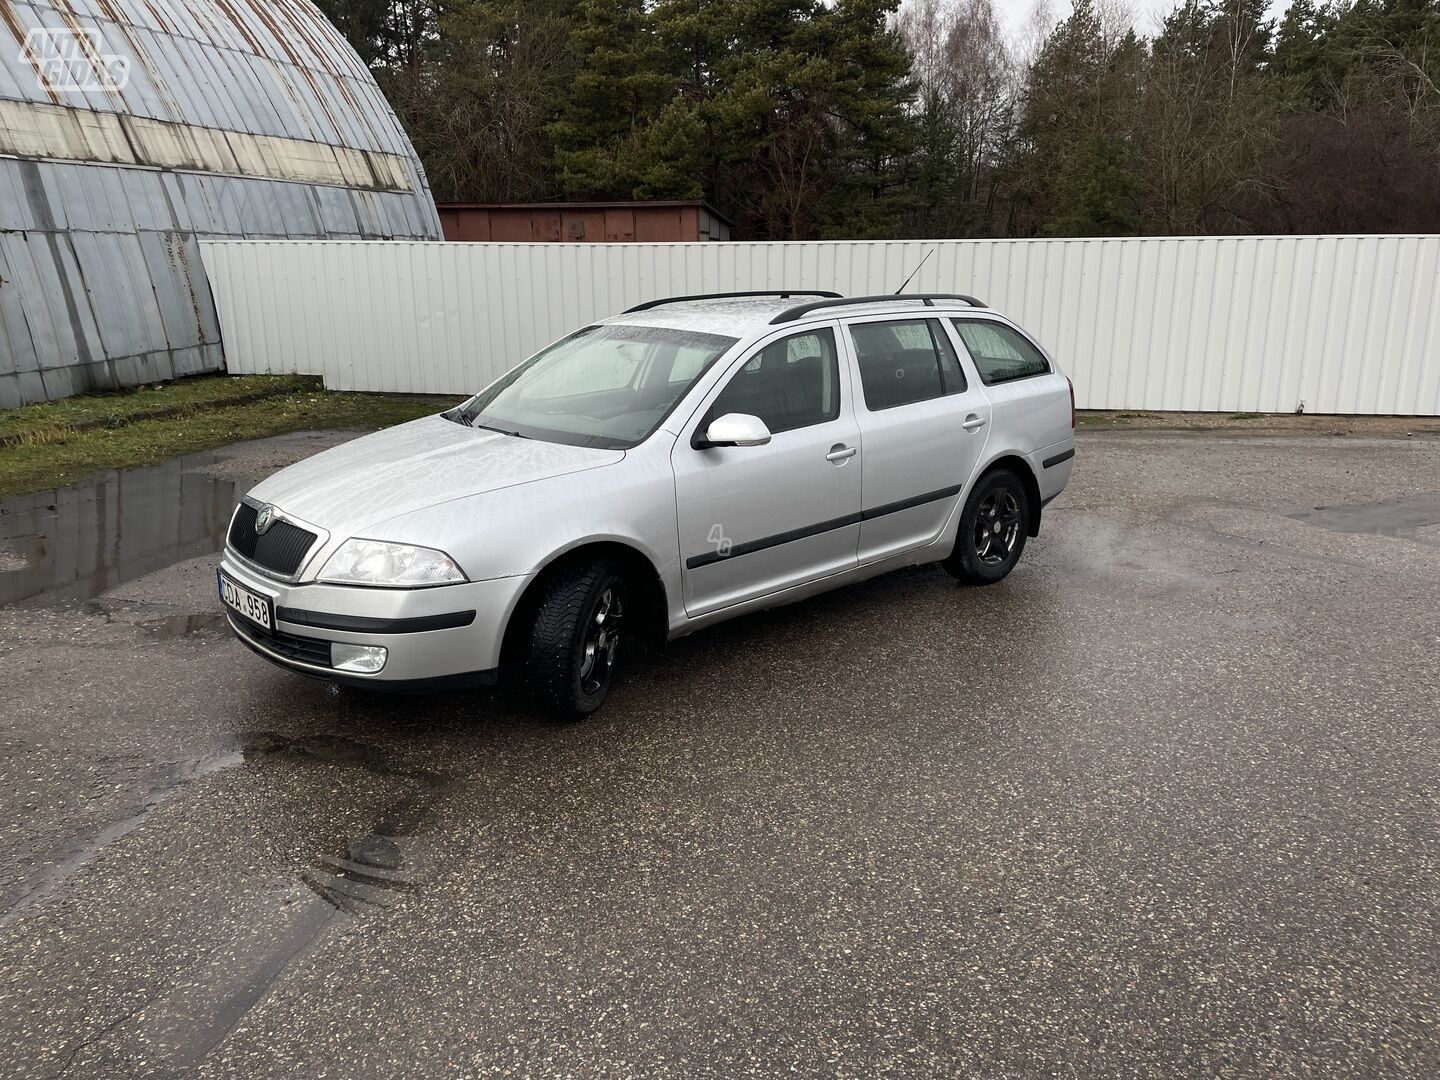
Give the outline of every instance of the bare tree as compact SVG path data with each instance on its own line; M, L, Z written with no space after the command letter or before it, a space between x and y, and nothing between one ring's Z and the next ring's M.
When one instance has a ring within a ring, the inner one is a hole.
M966 164L973 178L993 165L997 149L1007 140L1012 126L1016 85L1016 69L990 0L963 0L959 15L946 37L944 53L946 61L944 85L945 96L959 123Z
M945 158L941 171L946 177L947 196L964 204L963 212L950 218L963 218L971 229L988 217L993 195L996 166L1013 134L1018 70L1005 35L990 0L917 0L901 11L896 24L912 57L912 72L919 85L917 106L931 141L930 151Z
M1056 14L1051 0L1036 0L1016 36L1014 50L1014 59L1018 69L1028 72L1060 20Z
M1184 0L1166 19L1146 61L1134 144L1144 196L1147 231L1174 234L1244 230L1245 222L1235 215L1235 206L1251 202L1256 190L1273 182L1261 166L1275 138L1278 112L1261 76L1265 45L1258 15L1264 12L1257 0Z
M1111 52L1118 50L1125 38L1135 32L1135 9L1130 0L1095 0L1095 10L1099 21L1101 36L1107 50Z

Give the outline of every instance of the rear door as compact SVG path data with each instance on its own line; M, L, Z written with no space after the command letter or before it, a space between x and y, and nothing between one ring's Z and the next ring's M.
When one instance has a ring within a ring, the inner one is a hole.
M841 360L835 324L772 337L735 364L717 389L684 427L672 453L675 481L685 607L692 616L702 614L855 567L861 494L860 435L851 402L848 365ZM772 433L767 445L695 447L713 419L731 412L760 416Z
M974 378L966 374L945 318L908 313L906 317L883 317L847 322L845 336L860 389L856 396L856 412L864 447L861 524L858 557L862 565L935 541L981 457L988 435L991 406Z

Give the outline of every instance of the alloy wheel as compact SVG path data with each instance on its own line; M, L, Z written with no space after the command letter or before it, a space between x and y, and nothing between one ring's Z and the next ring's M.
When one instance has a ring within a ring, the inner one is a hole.
M974 542L976 554L982 564L994 566L1004 563L1014 551L1019 540L1022 521L1021 506L1015 492L1006 487L996 487L980 504L976 518Z
M596 693L605 685L613 668L620 639L620 627L623 617L623 609L617 590L611 587L605 589L588 624L584 641L580 675L581 690L587 694Z

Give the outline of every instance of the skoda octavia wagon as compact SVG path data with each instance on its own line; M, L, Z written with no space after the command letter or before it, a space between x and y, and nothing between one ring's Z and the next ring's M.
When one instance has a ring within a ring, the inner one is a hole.
M802 291L657 299L577 331L541 351L456 408L349 442L284 469L253 488L234 512L218 576L219 595L234 634L260 656L296 673L377 689L417 690L514 680L559 718L579 718L603 703L620 662L637 641L657 644L740 614L793 601L900 567L937 561L962 582L986 586L1008 575L1073 469L1074 390L1046 351L1017 325L970 297L950 295L859 297Z

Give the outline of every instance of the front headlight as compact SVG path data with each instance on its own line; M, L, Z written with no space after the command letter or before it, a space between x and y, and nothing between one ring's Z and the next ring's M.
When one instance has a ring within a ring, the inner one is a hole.
M345 541L327 561L319 576L320 580L335 583L400 587L415 587L465 582L466 578L456 563L445 552L413 545L352 538Z

